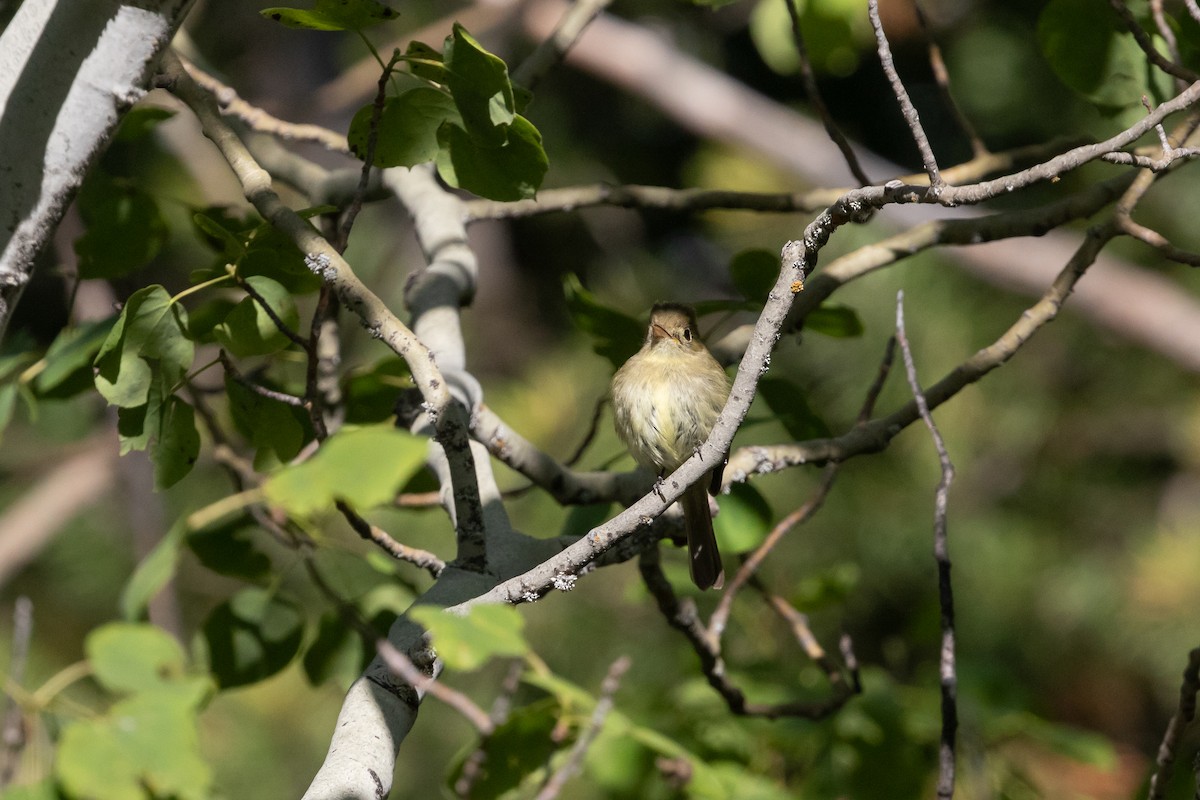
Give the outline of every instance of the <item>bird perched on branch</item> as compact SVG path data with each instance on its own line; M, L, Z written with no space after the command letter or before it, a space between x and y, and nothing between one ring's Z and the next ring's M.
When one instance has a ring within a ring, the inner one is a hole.
M644 346L616 372L612 384L616 432L637 462L662 477L674 471L706 441L728 397L731 386L725 372L699 339L695 312L691 307L676 303L657 303L652 309ZM702 589L722 587L724 575L714 533L706 484L719 482L720 467L707 478L696 481L678 500L684 512L692 580Z

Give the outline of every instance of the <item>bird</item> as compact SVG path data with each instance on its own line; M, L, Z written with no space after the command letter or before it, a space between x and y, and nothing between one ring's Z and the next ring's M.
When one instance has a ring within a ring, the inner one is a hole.
M621 366L612 379L614 422L618 436L638 464L657 472L660 478L676 470L706 441L730 393L730 383L725 371L699 339L695 310L682 303L664 302L653 305L643 346ZM724 573L714 532L706 485L719 483L720 466L706 479L698 480L678 498L684 513L691 578L700 589L722 588Z

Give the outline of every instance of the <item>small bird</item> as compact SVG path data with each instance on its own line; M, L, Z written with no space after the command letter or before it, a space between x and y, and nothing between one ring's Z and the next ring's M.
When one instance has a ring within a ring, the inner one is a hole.
M708 437L728 397L731 388L725 372L699 339L695 311L689 306L677 303L657 303L652 309L644 346L615 373L612 386L616 432L638 464L656 471L661 477L674 471L695 452ZM715 538L706 487L710 480L702 479L687 489L679 499L684 512L692 579L699 588L722 588L724 575Z

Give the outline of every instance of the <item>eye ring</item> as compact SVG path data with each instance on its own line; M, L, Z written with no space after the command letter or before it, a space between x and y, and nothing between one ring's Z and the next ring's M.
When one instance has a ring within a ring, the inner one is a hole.
M692 338L692 334L689 326L683 329L683 339L687 342L691 342Z

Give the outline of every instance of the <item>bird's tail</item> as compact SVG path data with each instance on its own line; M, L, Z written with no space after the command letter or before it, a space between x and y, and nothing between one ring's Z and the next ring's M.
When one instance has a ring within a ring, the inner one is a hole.
M724 574L715 536L706 488L703 482L698 482L687 490L679 499L684 512L688 543L690 571L694 582L701 590L711 588L720 589L724 582Z

